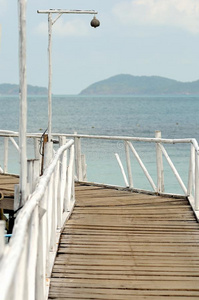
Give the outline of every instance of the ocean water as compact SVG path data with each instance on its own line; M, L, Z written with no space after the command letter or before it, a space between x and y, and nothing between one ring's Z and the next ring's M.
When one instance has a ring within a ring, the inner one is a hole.
M52 132L69 133L77 132L83 134L121 136L150 137L154 137L156 130L161 130L163 138L195 138L199 142L199 97L187 96L152 96L148 97L144 96L97 96L93 97L89 96L53 96L53 105ZM114 153L118 153L125 168L124 144L120 141L88 140L84 139L82 142L82 152L86 154L87 168L87 176L90 181L120 185L124 185L124 181L116 159ZM36 96L28 97L28 118L27 131L43 133L47 128L48 110L47 97ZM1 113L0 124L0 129L18 131L19 123L19 102L18 97L9 96L9 97L0 96ZM188 177L189 158L190 145L178 145L165 145L165 146L186 186ZM134 146L142 159L154 181L156 184L155 145L150 143L141 143L135 142ZM133 177L135 188L142 188L152 190L135 158L131 154ZM178 183L173 175L166 161L164 159L165 177L165 184L166 192L182 193ZM9 172L14 173L19 173L18 156L15 149L10 146L9 157ZM1 137L0 146L0 165L3 165L3 144ZM28 156L32 155L30 150Z

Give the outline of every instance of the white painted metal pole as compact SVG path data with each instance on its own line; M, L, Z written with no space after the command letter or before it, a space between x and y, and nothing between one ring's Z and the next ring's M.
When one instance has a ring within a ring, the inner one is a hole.
M198 211L199 209L199 156L197 151L195 151L195 210Z
M0 261L1 259L2 254L3 256L5 245L5 240L4 236L5 226L5 221L0 221Z
M194 146L192 145L191 144L190 155L189 171L188 176L188 183L187 194L188 196L192 195L193 183L193 171L195 152Z
M156 146L156 156L157 172L157 191L160 192L164 192L164 172L163 165L162 152L160 147L160 143L157 143ZM155 138L161 138L161 131L156 131L155 134Z
M123 177L126 187L129 187L129 185L124 169L122 163L118 154L119 153L115 153L115 156L117 160L122 173Z
M133 180L131 166L130 155L129 151L129 147L127 141L124 141L125 145L126 162L127 165L128 175L129 180L130 188L133 188Z
M26 138L27 116L27 93L26 70L26 0L18 0L19 16L19 62L20 84L20 88L19 92L20 102L20 114L19 143L21 152L20 153L20 181L21 201L23 205L26 200L26 195L27 173L27 161Z
M62 13L60 14L93 14L91 15L96 14L98 14L98 12L94 10L75 10L59 9L52 9L48 10L37 10L38 13L49 14L49 13L53 14L52 13L58 14Z
M74 178L73 174L74 175L74 145L72 145L70 151L70 155L68 167L68 181L67 194L65 208L66 206L67 211L70 211L71 209L72 194L73 190Z
M87 171L86 158L85 154L83 154L81 155L82 169L82 179L83 181L87 181Z
M182 180L179 174L170 158L167 152L163 146L163 145L160 144L160 145L162 152L164 155L172 170L177 179L185 194L187 197L187 189Z
M18 145L13 137L9 137L9 138L14 146L17 150L19 153L20 151L19 146Z
M127 142L132 152L140 165L143 171L152 187L155 192L157 192L157 188L152 178L148 172L144 164L139 156L137 152L133 146L130 142Z
M51 140L52 130L52 15L50 12L48 15L48 59L49 67L48 90L48 142L52 141Z
M4 173L7 173L8 161L8 137L5 137L4 140L4 168L3 169Z

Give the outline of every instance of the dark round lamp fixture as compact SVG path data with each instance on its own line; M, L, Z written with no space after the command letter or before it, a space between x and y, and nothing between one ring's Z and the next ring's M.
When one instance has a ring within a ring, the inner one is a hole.
M91 27L94 27L95 28L100 26L100 21L94 16L91 22L90 23Z

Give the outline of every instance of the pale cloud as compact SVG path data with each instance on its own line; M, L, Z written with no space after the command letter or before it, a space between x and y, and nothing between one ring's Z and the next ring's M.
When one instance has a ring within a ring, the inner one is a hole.
M89 31L89 25L85 22L77 19L75 20L65 22L62 20L58 20L53 26L53 36L62 36L60 37L69 36L84 36L88 35ZM43 35L45 34L46 35L48 31L48 26L47 22L43 22L39 24L36 30L36 32Z
M6 0L0 0L0 14L5 12L5 11L7 4Z
M114 15L124 24L129 25L133 24L144 25L167 26L174 26L190 32L194 34L199 34L199 0L132 0L130 1L124 1L116 4L113 10Z
M6 0L0 0L0 7L5 5L6 4Z

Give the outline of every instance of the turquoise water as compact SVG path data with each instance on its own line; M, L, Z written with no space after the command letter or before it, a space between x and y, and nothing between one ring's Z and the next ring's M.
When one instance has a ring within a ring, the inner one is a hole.
M160 129L163 138L196 138L199 142L199 97L183 96L179 97L167 96L144 97L114 96L93 97L79 96L53 96L53 111L52 126L53 132L72 133L76 131L83 134L129 136L154 137L155 131ZM119 154L124 165L125 165L124 154L124 145L120 142L114 141L110 142L95 140L84 140L82 143L82 149L86 156L87 164L88 180L114 184L123 185L123 179L114 155L115 151ZM28 97L28 132L43 132L47 127L47 97ZM18 116L19 106L18 97L6 97L0 96L1 112L0 129L11 130L18 131ZM167 145L166 148L185 183L187 184L189 160L189 152L190 146L182 145ZM156 184L155 145L146 143L133 143L136 149L143 160ZM132 166L134 177L134 184L136 188L142 188L151 189L146 179L144 179L142 171L135 160L132 155ZM164 161L166 191L171 192L181 192L175 179L171 173L166 161ZM18 166L16 162L18 158L15 150L10 149L10 157L9 172L18 172ZM2 142L0 145L0 163L2 166Z

